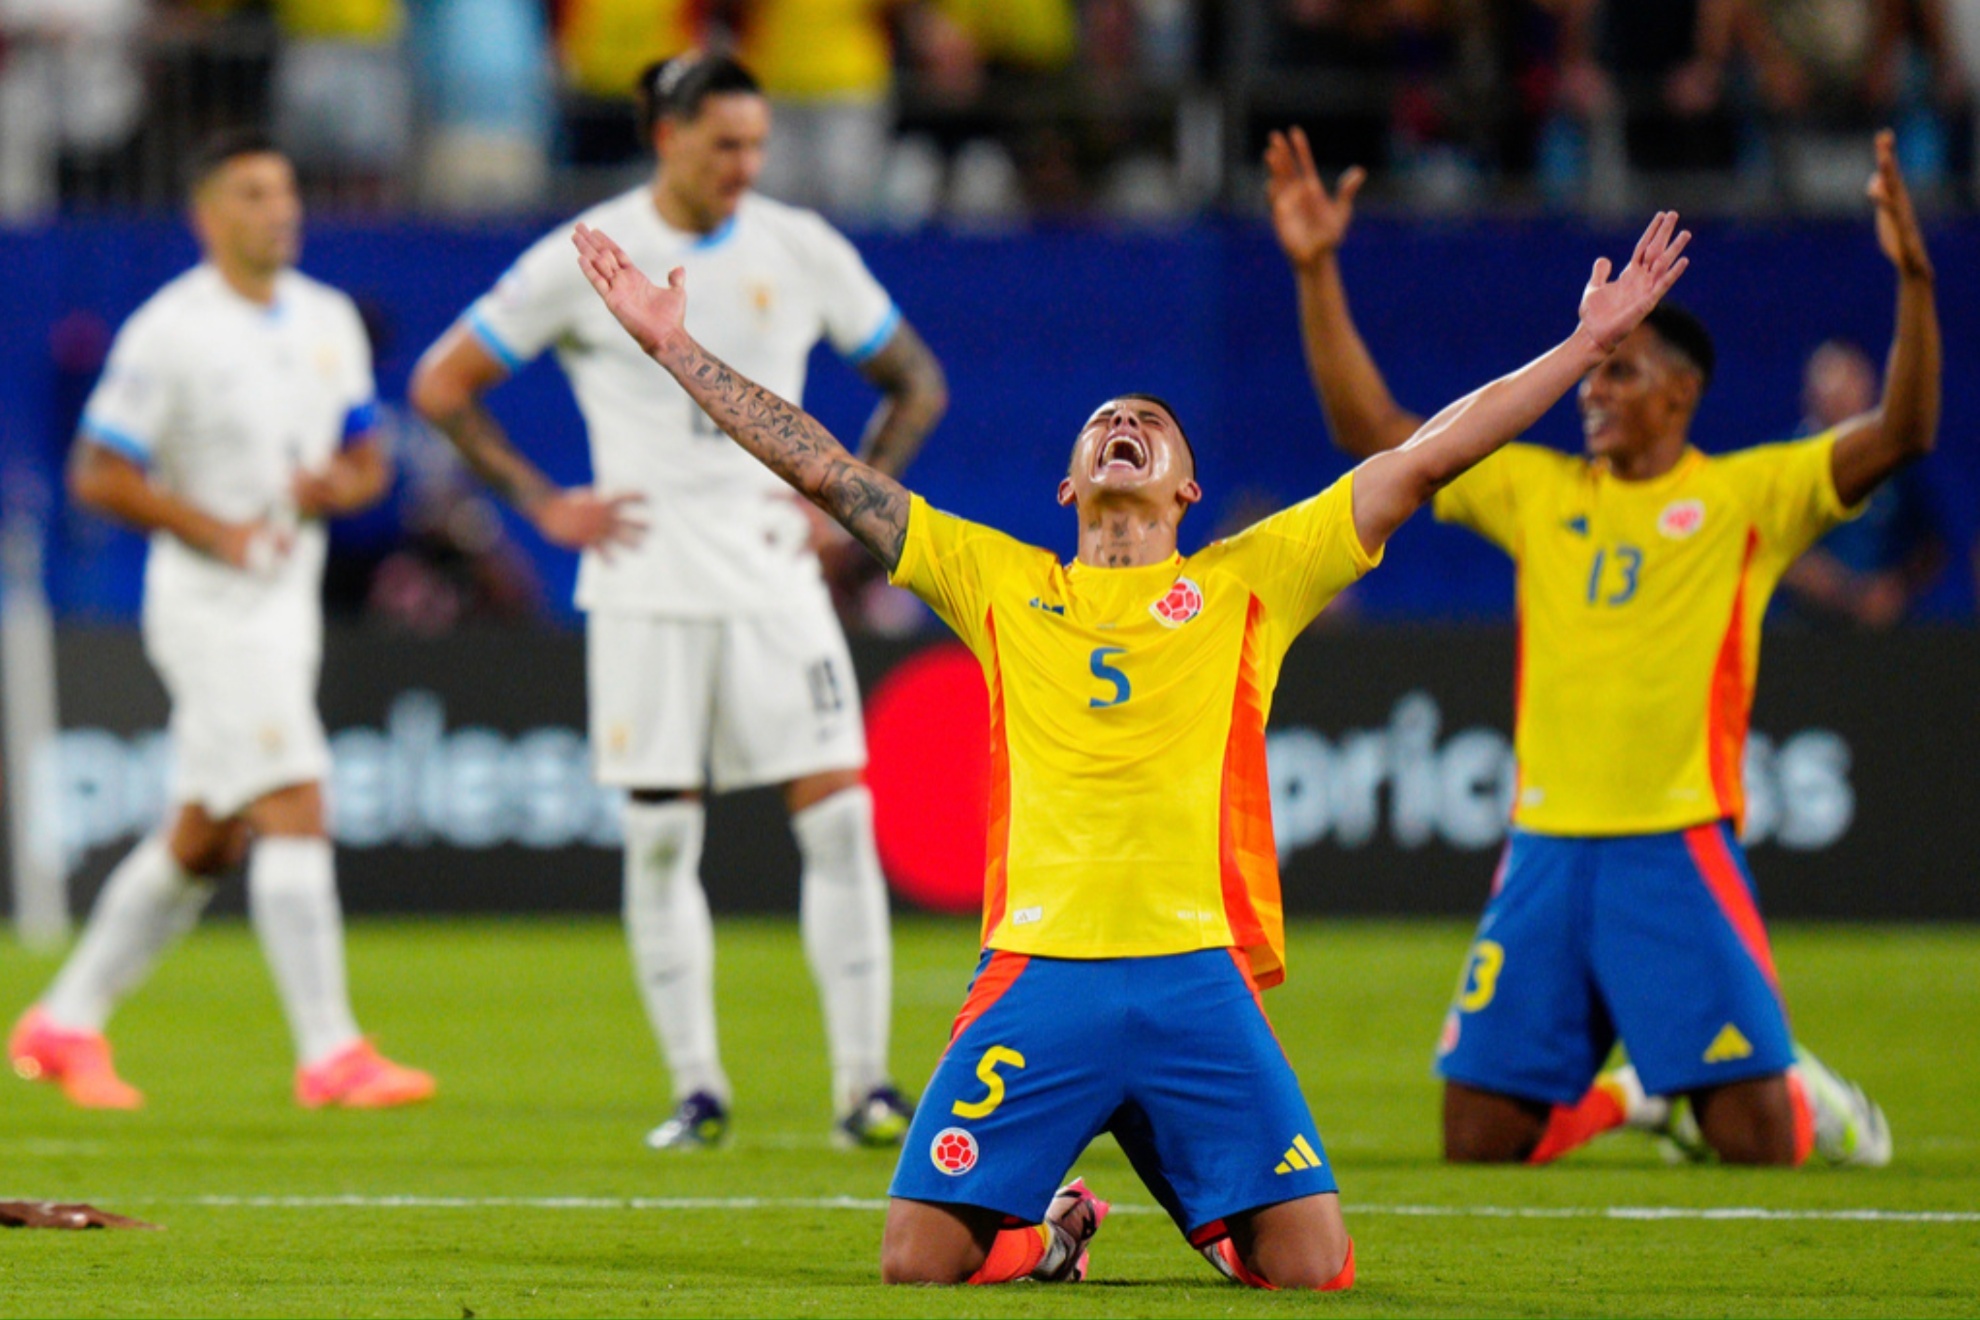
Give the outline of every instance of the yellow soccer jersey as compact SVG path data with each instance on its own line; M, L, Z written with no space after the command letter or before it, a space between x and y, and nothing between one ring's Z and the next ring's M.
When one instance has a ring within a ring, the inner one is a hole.
M1353 527L1350 477L1325 492L1189 557L1125 570L1061 563L1048 552L913 501L905 547L892 579L927 601L973 651L984 668L990 698L991 784L983 933L984 947L1043 956L1086 959L1162 955L1218 947L1243 948L1259 985L1283 980L1283 922L1264 743L1271 697L1289 644L1334 596L1380 560L1363 549Z
M1649 482L1620 481L1601 463L1526 444L1509 445L1438 493L1435 516L1469 527L1504 549L1515 561L1518 608L1515 741L1519 772L1513 820L1524 829L1556 835L1611 835L1660 832L1743 815L1742 756L1758 666L1762 615L1785 568L1822 533L1847 517L1832 479L1833 432L1807 440L1762 446L1719 458L1688 449L1673 470Z

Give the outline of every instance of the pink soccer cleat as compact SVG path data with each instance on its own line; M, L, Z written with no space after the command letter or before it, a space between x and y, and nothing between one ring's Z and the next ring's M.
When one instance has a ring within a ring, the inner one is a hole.
M438 1085L429 1073L394 1063L378 1053L368 1040L360 1040L317 1064L297 1069L295 1090L298 1103L311 1110L331 1106L356 1109L383 1109L417 1103L433 1097Z
M17 1023L8 1041L8 1057L16 1073L24 1079L55 1083L76 1106L91 1109L135 1110L144 1104L143 1093L123 1081L115 1072L107 1039L99 1032L60 1028L37 1006L30 1009Z
M1042 1282L1081 1282L1087 1277L1089 1261L1087 1246L1112 1208L1110 1203L1099 1199L1088 1189L1081 1177L1056 1191L1044 1220L1051 1230L1053 1241L1045 1256L1029 1277Z

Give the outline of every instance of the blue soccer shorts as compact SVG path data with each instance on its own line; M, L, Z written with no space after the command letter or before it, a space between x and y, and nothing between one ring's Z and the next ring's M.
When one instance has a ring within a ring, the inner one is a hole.
M1142 1180L1193 1243L1220 1238L1227 1216L1308 1195L1338 1191L1314 1121L1238 953L1221 948L1157 957L1072 961L986 950L952 1034L951 1042L920 1100L889 1194L894 1197L991 1209L1018 1223L1039 1223L1077 1157L1101 1132L1112 1132Z
M1718 821L1676 832L1614 837L1552 837L1514 830L1439 1041L1436 1071L1447 1080L1531 1100L1570 1105L1582 1098L1619 1036L1649 1094L1678 1094L1782 1072L1794 1061L1789 1027L1750 873L1730 826Z

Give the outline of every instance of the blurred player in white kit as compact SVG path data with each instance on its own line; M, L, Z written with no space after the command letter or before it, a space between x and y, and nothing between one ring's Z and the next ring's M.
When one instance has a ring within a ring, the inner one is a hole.
M411 401L550 542L583 551L576 601L587 615L589 733L599 781L626 789L624 911L637 979L672 1077L676 1111L646 1138L656 1148L695 1150L727 1136L732 1095L719 1055L713 994L714 934L699 869L704 829L703 791L780 784L803 861L800 908L803 940L824 1008L840 1144L893 1145L904 1135L912 1106L890 1081L891 951L887 895L875 848L858 686L813 546L824 525L772 475L741 452L620 329L571 258L567 224L541 240L429 350L414 376ZM947 406L942 368L847 241L818 216L752 193L770 127L769 107L752 75L729 57L691 53L648 69L639 82L643 128L659 159L652 180L583 214L655 270L686 265L696 282L695 334L782 397L801 400L809 352L823 338L882 392L861 456L890 475L902 471ZM512 445L479 399L546 348L554 348L587 424L595 487L560 489Z
M116 1074L103 1029L116 1001L139 984L163 950L193 926L220 877L246 857L249 912L296 1041L295 1098L306 1107L384 1108L428 1099L436 1087L430 1075L385 1060L358 1031L346 991L341 915L321 788L331 760L315 702L322 637L320 590L327 541L324 520L375 504L390 482L390 464L378 441L370 351L356 308L346 296L295 271L303 214L291 163L263 135L237 131L211 141L192 167L191 215L204 260L153 295L123 326L82 418L68 482L77 502L150 534L143 603L144 646L171 699L175 815L112 871L77 947L45 995L15 1025L8 1056L20 1076L55 1083L81 1107L135 1109L144 1097Z

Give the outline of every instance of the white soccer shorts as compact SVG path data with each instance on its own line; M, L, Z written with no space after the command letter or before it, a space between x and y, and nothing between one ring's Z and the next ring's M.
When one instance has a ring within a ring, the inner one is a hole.
M331 767L331 754L315 700L320 665L317 657L286 646L243 645L237 637L197 636L189 630L169 638L147 637L147 651L172 703L169 727L174 763L172 787L174 803L195 803L216 819L230 819L259 798L280 789L326 779Z
M707 619L595 612L586 619L590 746L599 783L632 789L688 790L710 785L718 791L784 783L824 771L863 769L866 752L859 692L846 641L824 590L793 599L783 612Z

